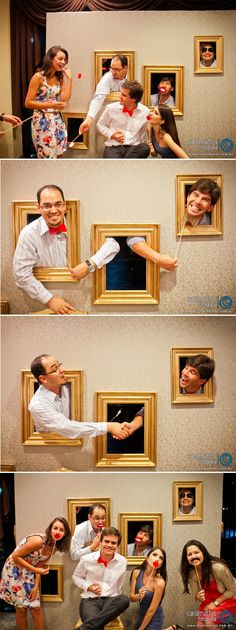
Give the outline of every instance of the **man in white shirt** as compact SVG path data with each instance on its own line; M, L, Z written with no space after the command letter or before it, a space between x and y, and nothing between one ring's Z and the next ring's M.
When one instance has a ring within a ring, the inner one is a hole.
M143 90L140 84L136 81L125 81L121 88L119 103L115 103L107 106L104 111L97 124L98 130L106 139L103 157L109 159L134 159L147 158L150 151L147 141L147 128L149 117L149 108L140 103L143 94Z
M37 207L41 216L23 228L19 237L13 261L13 274L17 286L22 289L33 299L38 300L56 313L65 314L69 314L74 312L75 308L61 297L53 294L48 290L44 286L40 281L36 279L33 273L33 269L39 267L68 267L66 251L67 233L66 225L64 220L66 207L63 191L57 185L45 185L37 191Z
M32 415L34 422L36 431L41 432L56 432L61 435L73 439L87 437L94 437L108 433L119 439L124 439L130 435L129 423L107 422L80 422L69 419L69 415L70 403L66 377L63 365L50 355L43 354L35 358L31 365L31 372L40 384L40 386L30 401L28 408Z
M113 620L125 610L129 605L129 599L126 595L122 594L122 589L125 577L127 562L125 558L116 552L121 540L121 536L119 532L116 528L111 527L103 530L101 536L101 550L83 556L73 574L72 578L75 584L82 590L80 608L80 614L83 622L79 630L102 630L106 624Z
M101 542L101 532L106 524L106 512L104 506L99 503L95 503L89 506L88 520L76 525L74 533L71 542L70 552L72 560L80 560L82 556L83 556L99 549Z
M84 121L80 126L79 131L80 134L84 133L89 130L93 121L105 100L108 95L113 92L120 92L121 86L127 78L128 60L126 56L118 54L111 59L110 71L105 73L97 85L95 94L90 104L88 113Z

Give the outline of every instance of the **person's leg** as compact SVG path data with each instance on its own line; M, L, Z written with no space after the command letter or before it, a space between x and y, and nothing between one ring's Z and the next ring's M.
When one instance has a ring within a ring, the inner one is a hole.
M44 623L43 612L41 607L38 607L34 608L30 608L35 628L35 630L44 630Z
M147 143L141 143L137 145L131 145L126 147L126 151L125 158L128 159L143 159L148 157L150 152L150 149Z
M114 597L102 598L99 599L101 608L99 612L88 618L88 617L84 620L82 616L82 611L80 610L81 617L83 621L81 628L81 630L99 630L103 628L108 623L114 619L122 613L128 607L130 602L128 597L122 594Z
M15 608L16 616L16 621L17 629L20 630L27 630L27 608L23 608L17 607Z
M103 158L108 159L122 159L124 156L124 150L123 152L124 147L121 145L119 146L106 146L104 150Z

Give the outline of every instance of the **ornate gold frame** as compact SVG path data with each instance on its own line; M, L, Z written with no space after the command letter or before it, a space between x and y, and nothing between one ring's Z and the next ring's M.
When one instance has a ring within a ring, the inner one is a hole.
M43 579L48 577L47 576L41 576L40 585L40 599L45 602L63 602L64 600L64 592L63 575L64 571L63 570L64 568L62 564L50 564L49 567L49 575L51 571L56 571L57 583L57 593L52 595L43 593Z
M122 539L120 547L120 554L126 557L129 565L136 565L141 564L145 560L145 556L127 556L128 532L128 525L130 521L134 522L136 521L140 522L153 521L153 547L161 547L162 543L162 514L158 513L149 512L141 513L131 512L129 513L120 513L119 522L119 530L122 536Z
M176 175L176 235L180 236L182 232L182 236L210 236L221 235L223 234L222 201L222 193L221 191L221 196L212 212L212 224L199 226L184 225L184 221L186 202L186 185L192 186L197 180L202 178L214 180L221 189L222 191L223 181L222 175L212 174L202 174L186 175Z
M214 378L210 378L204 386L204 392L201 394L184 394L180 393L180 366L179 362L181 358L194 356L198 354L204 354L214 359L213 349L204 347L202 348L171 348L171 370L172 392L172 404L209 404L214 402Z
M34 383L37 382L30 370L21 370L21 406L22 428L22 445L27 446L82 446L82 439L72 439L61 436L55 432L51 433L39 433L34 430L34 425L32 416L28 409L29 402L34 394ZM83 372L76 370L64 370L67 377L67 382L70 383L70 391L71 395L70 399L71 409L71 419L80 420L81 422L83 405L82 400L82 384Z
M107 452L107 435L97 437L96 442L96 467L101 468L107 467L111 468L132 467L146 467L150 468L156 466L156 435L157 431L156 426L156 404L157 394L148 392L98 392L96 395L96 418L98 422L107 421L107 407L109 403L117 404L140 403L140 407L144 406L144 453L132 454L133 453L115 454L111 454Z
M209 36L194 36L194 74L218 74L223 73L223 36ZM200 43L205 41L210 43L213 42L216 44L216 60L217 64L215 68L208 67L200 67Z
M67 498L68 521L72 534L75 530L76 524L76 507L78 506L82 507L91 505L94 503L101 503L105 508L107 517L106 522L107 527L111 526L110 525L110 497L88 497L84 498Z
M89 131L88 131L82 134L82 141L79 140L79 137L75 142L73 148L73 150L88 150L89 148ZM68 123L69 119L80 119L84 121L86 117L86 113L68 112L63 112L63 117L65 120L65 122L67 130L67 135L68 133ZM69 144L75 139L73 138L69 139L71 138L68 137L67 145L67 149L70 149ZM79 124L78 126L78 135L79 133ZM76 138L76 133L75 136Z
M101 80L102 76L102 62L104 57L112 59L115 55L125 55L128 59L128 75L127 73L128 80L135 80L134 68L135 69L135 51L94 51L94 65L95 87L96 90L97 83ZM119 96L120 92L111 92L106 98L106 103L112 102L119 100Z
M154 73L162 74L163 76L167 76L170 74L175 74L175 106L172 110L175 116L182 116L184 112L184 66L167 66L147 65L143 65L143 84L144 92L143 101L145 105L152 109L154 109L150 102L151 88L151 75Z
M80 234L79 211L79 201L66 201L67 242L68 259L70 264L72 267L78 264L80 260ZM16 247L20 232L27 224L27 215L34 214L41 215L37 208L37 203L33 201L15 201L13 204L13 233L14 251ZM57 268L43 267L41 268L34 268L33 272L37 279L43 282L75 282L67 268Z
M182 480L181 482L177 481L173 483L173 521L202 521L203 515L203 485L202 481L188 481ZM187 514L179 515L179 490L182 488L186 488L195 489L195 499L196 515Z
M160 267L151 261L146 261L146 290L141 290L127 291L123 290L111 291L106 289L106 269L105 265L101 270L96 269L94 273L94 291L93 304L158 304L160 300ZM106 237L117 236L145 236L148 244L157 251L160 251L160 224L133 223L131 224L95 224L93 227L93 252L97 251L105 241Z

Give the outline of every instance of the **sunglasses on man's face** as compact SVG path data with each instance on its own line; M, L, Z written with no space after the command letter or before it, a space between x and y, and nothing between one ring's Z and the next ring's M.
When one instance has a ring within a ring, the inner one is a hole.
M210 52L214 52L214 49L211 47L203 47L201 50L201 52L205 52L209 51Z
M181 492L180 495L180 499L187 498L193 498L193 496L191 492Z

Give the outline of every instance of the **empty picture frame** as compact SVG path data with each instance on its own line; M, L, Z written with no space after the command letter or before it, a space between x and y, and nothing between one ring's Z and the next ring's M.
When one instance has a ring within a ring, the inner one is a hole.
M120 553L127 558L129 565L136 565L141 564L145 560L145 556L140 556L128 555L128 546L134 542L134 539L141 527L147 524L151 526L153 533L153 548L161 547L162 543L162 515L159 513L147 512L141 513L132 512L128 513L121 513L119 519L119 530L122 536L122 539L120 547Z
M73 145L73 150L89 150L89 133L88 131L82 134L77 137L79 133L79 127L84 121L86 117L87 113L81 113L63 112L63 118L65 122L67 130L67 148L70 149L69 144L76 139Z
M202 481L183 481L179 481L173 482L173 521L201 521L203 517L203 485Z
M184 393L180 383L180 379L181 373L186 364L186 359L200 354L206 355L213 360L214 357L212 348L203 347L205 348L171 348L171 370L172 392L172 404L209 404L214 402L214 377L211 377L205 384L201 386L201 393Z
M194 70L195 74L223 74L223 36L210 36L206 35L204 36L194 36Z
M93 300L94 304L158 304L160 299L160 267L153 262L146 260L131 250L126 243L127 237L137 236L144 237L148 245L157 251L160 251L160 226L157 224L95 224L93 227L93 252L96 252L103 244L107 238L112 237L118 241L120 246L120 251L111 262L94 272L94 296Z
M123 440L115 440L110 433L96 438L96 467L104 468L105 467L113 468L126 467L154 467L156 463L156 394L144 392L98 392L96 395L96 418L98 422L105 421L131 422L135 420L132 426L136 425L136 429L131 436Z
M123 55L127 57L128 63L127 80L135 80L135 68L134 51L94 51L94 66L95 90L98 83L101 79L104 74L109 71L111 59L117 55ZM106 103L119 100L119 96L120 92L111 92L106 98Z
M171 78L173 83L173 90L170 95L173 98L174 104L170 106L175 116L183 115L184 111L184 66L166 66L144 65L143 68L143 84L144 92L143 101L145 105L152 108L159 103L157 97L158 91L157 87L163 77L167 77Z
M106 497L87 497L79 498L67 498L68 522L72 533L74 532L76 525L80 524L88 519L88 512L89 508L92 504L96 503L103 505L105 509L106 513L106 526L109 527L110 525L110 498Z
M176 175L176 236L214 236L223 234L222 188L223 184L222 176L214 174L205 174L184 175ZM198 180L203 179L211 179L215 181L217 185L221 190L221 196L213 209L209 214L209 220L212 222L208 225L196 225L194 226L188 223L188 219L186 207L187 203L187 197L191 188Z
M65 215L67 227L67 258L71 267L76 266L80 260L80 233L79 210L79 201L66 201L66 211ZM26 225L41 216L37 206L37 201L15 201L13 204L13 230L14 252L21 231ZM47 267L35 267L33 270L34 275L39 281L56 282L74 282L68 268L60 268L55 267L51 268Z
M36 432L33 419L28 407L30 401L39 386L39 382L35 379L30 370L22 370L21 375L21 405L22 427L22 444L26 446L79 446L83 443L81 439L73 439L67 438L54 432L50 433L42 432ZM83 407L82 396L83 391L82 386L83 372L76 370L65 370L65 372L70 393L70 419L81 421L82 419L82 411Z
M49 573L41 576L40 583L40 599L45 602L63 602L64 598L63 577L63 564L49 564Z

